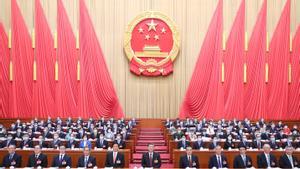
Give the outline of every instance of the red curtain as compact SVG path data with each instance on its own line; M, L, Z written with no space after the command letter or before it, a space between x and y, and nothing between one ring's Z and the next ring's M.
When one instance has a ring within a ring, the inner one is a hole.
M287 0L286 4L284 8L281 16L273 35L272 39L270 43L270 50L268 54L269 72L269 81L267 87L267 94L268 104L267 109L268 119L287 119L291 117L287 114L288 96L288 64L290 55L289 50L290 26L290 0Z
M122 109L120 105L111 79L104 58L102 50L99 43L91 20L84 2L84 0L80 0L80 65L81 69L80 78L79 111L85 117L120 117L124 116Z
M10 85L11 87L9 80L9 64L10 60L8 44L8 38L2 23L0 23L0 113L4 118L9 116L9 97Z
M76 76L77 72L77 60L76 41L71 25L64 7L62 1L58 0L57 3L57 7L58 11L57 20L58 42L57 55L59 66L58 71L58 75L59 79L57 83L56 94L56 101L58 114L63 117L73 116L72 117L78 116L77 106L78 98L78 84Z
M244 55L245 19L245 0L242 0L241 4L239 8L228 39L226 46L226 51L224 56L225 74L224 89L225 117L227 119L234 119L232 118L242 119L244 118L243 107L243 92L243 71Z
M267 7L267 0L264 0L263 4L259 13L254 27L252 33L248 46L248 50L246 53L247 75L247 83L245 83L244 92L244 113L247 118L252 119L266 118L266 92L265 87L266 89L265 78L265 62L266 40L266 29Z
M34 54L33 52L32 43L30 35L28 31L22 15L18 6L16 0L11 0L11 10L12 32L12 44L11 55L13 66L12 96L10 109L11 115L9 116L16 117L31 117L32 115L33 76L33 58Z
M223 88L221 82L222 41L223 19L223 1L219 0L219 2L213 17L209 26L208 31L205 38L201 48L195 68L183 102L180 111L180 118L190 117L199 118L207 117L208 118L220 118L224 117L224 105Z
M33 93L33 109L32 113L39 117L47 117L51 115L56 112L55 109L56 108L55 103L55 78L54 80L55 75L54 71L55 59L54 41L52 37L51 31L49 27L41 5L39 0L35 0L35 41L36 39L35 47L36 75L36 80L34 84Z
M293 51L290 59L292 71L291 74L291 78L292 76L291 82L289 86L289 91L288 100L289 104L288 105L288 109L289 117L293 117L289 119L300 119L300 73L300 64L299 66L300 60L300 26L299 26L295 34L293 41Z

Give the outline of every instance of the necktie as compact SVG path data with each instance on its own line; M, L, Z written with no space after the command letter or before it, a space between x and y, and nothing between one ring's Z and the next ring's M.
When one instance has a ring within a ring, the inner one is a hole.
M289 160L291 164L292 168L294 168L293 159L291 155L288 155Z
M150 167L152 167L152 161L153 157L152 159L152 153L149 154Z
M219 167L220 168L222 168L222 161L220 156L217 156Z
M116 161L117 153L114 152L113 155L113 163L117 162Z
M38 155L36 155L35 158L38 159Z
M85 159L84 166L87 167L88 160L88 156L86 156Z
M245 155L242 155L242 157L245 167L247 167L246 160L246 159Z
M59 160L62 161L63 159L63 155L61 153L60 158Z
M270 157L268 153L266 156L267 156L267 161L268 167L271 167L270 161Z
M10 154L9 159L10 160L14 159L13 158L13 154Z
M189 165L189 167L192 167L192 160L190 154L188 157Z

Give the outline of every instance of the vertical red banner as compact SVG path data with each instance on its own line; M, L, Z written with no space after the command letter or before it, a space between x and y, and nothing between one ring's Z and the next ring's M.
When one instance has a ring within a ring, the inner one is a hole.
M9 108L9 104L10 104L9 100L9 96L11 87L9 80L9 72L10 52L8 46L8 37L6 33L2 23L0 23L0 116L1 118L10 117Z
M57 7L58 11L57 20L58 46L57 50L58 70L58 75L59 79L57 83L56 94L56 103L58 114L63 117L74 116L78 116L77 106L78 100L78 84L76 76L77 72L77 62L78 58L76 48L76 40L69 20L65 9L61 0L57 0Z
M79 107L79 112L85 117L123 117L124 115L120 104L117 96L104 58L103 53L98 40L91 20L84 2L84 0L80 0L80 61L81 65L80 82Z
M13 67L12 95L11 103L10 107L11 117L32 117L32 106L33 84L33 63L34 55L33 51L31 38L27 28L20 10L17 4L16 0L11 0L11 10L12 32L12 42L11 55Z
M190 117L197 118L201 118L205 117L210 118L220 118L224 117L224 111L223 88L221 82L221 71L222 49L222 42L223 20L223 1L219 0L218 4L212 19L208 28L208 31L202 45L194 71L183 102L180 109L180 118Z

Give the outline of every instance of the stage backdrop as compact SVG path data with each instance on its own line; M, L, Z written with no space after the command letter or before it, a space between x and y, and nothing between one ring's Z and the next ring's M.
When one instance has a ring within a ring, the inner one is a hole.
M156 118L177 117L182 102L197 60L202 43L207 32L208 27L218 2L217 0L162 0L85 0L86 4L103 51L108 68L118 97L126 117ZM137 15L146 10L155 10L163 12L171 18L177 23L181 36L181 51L174 64L174 73L166 77L157 77L153 78L145 77L138 77L129 72L129 64L123 50L123 37L126 25ZM268 0L267 9L267 32L269 32L269 40L271 38L286 1L287 0ZM232 24L241 1L239 0L224 0L223 15L223 28L227 37L231 29ZM245 28L248 33L248 37L250 36L263 0L246 0ZM57 5L55 0L40 0L52 33L57 29ZM71 23L74 33L79 29L79 0L62 0ZM34 0L17 0L27 27L30 32L34 27ZM2 22L7 33L11 29L10 10L10 0L0 0L0 21ZM296 0L291 0L291 29L293 36L296 30L296 26L300 24L300 1Z

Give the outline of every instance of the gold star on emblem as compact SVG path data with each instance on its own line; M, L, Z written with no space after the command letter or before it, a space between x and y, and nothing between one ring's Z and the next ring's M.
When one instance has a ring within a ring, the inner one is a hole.
M164 28L162 28L161 33L165 33L164 34L166 33L166 29Z
M146 40L149 40L150 38L149 34L148 36L147 34L145 37Z
M159 36L157 35L155 35L154 38L155 40L159 40Z
M143 33L143 29L141 27L138 29L139 33Z
M154 22L153 18L150 23L147 23L148 27L148 31L152 30L152 28L155 32L156 30L156 26L159 24L155 23Z

